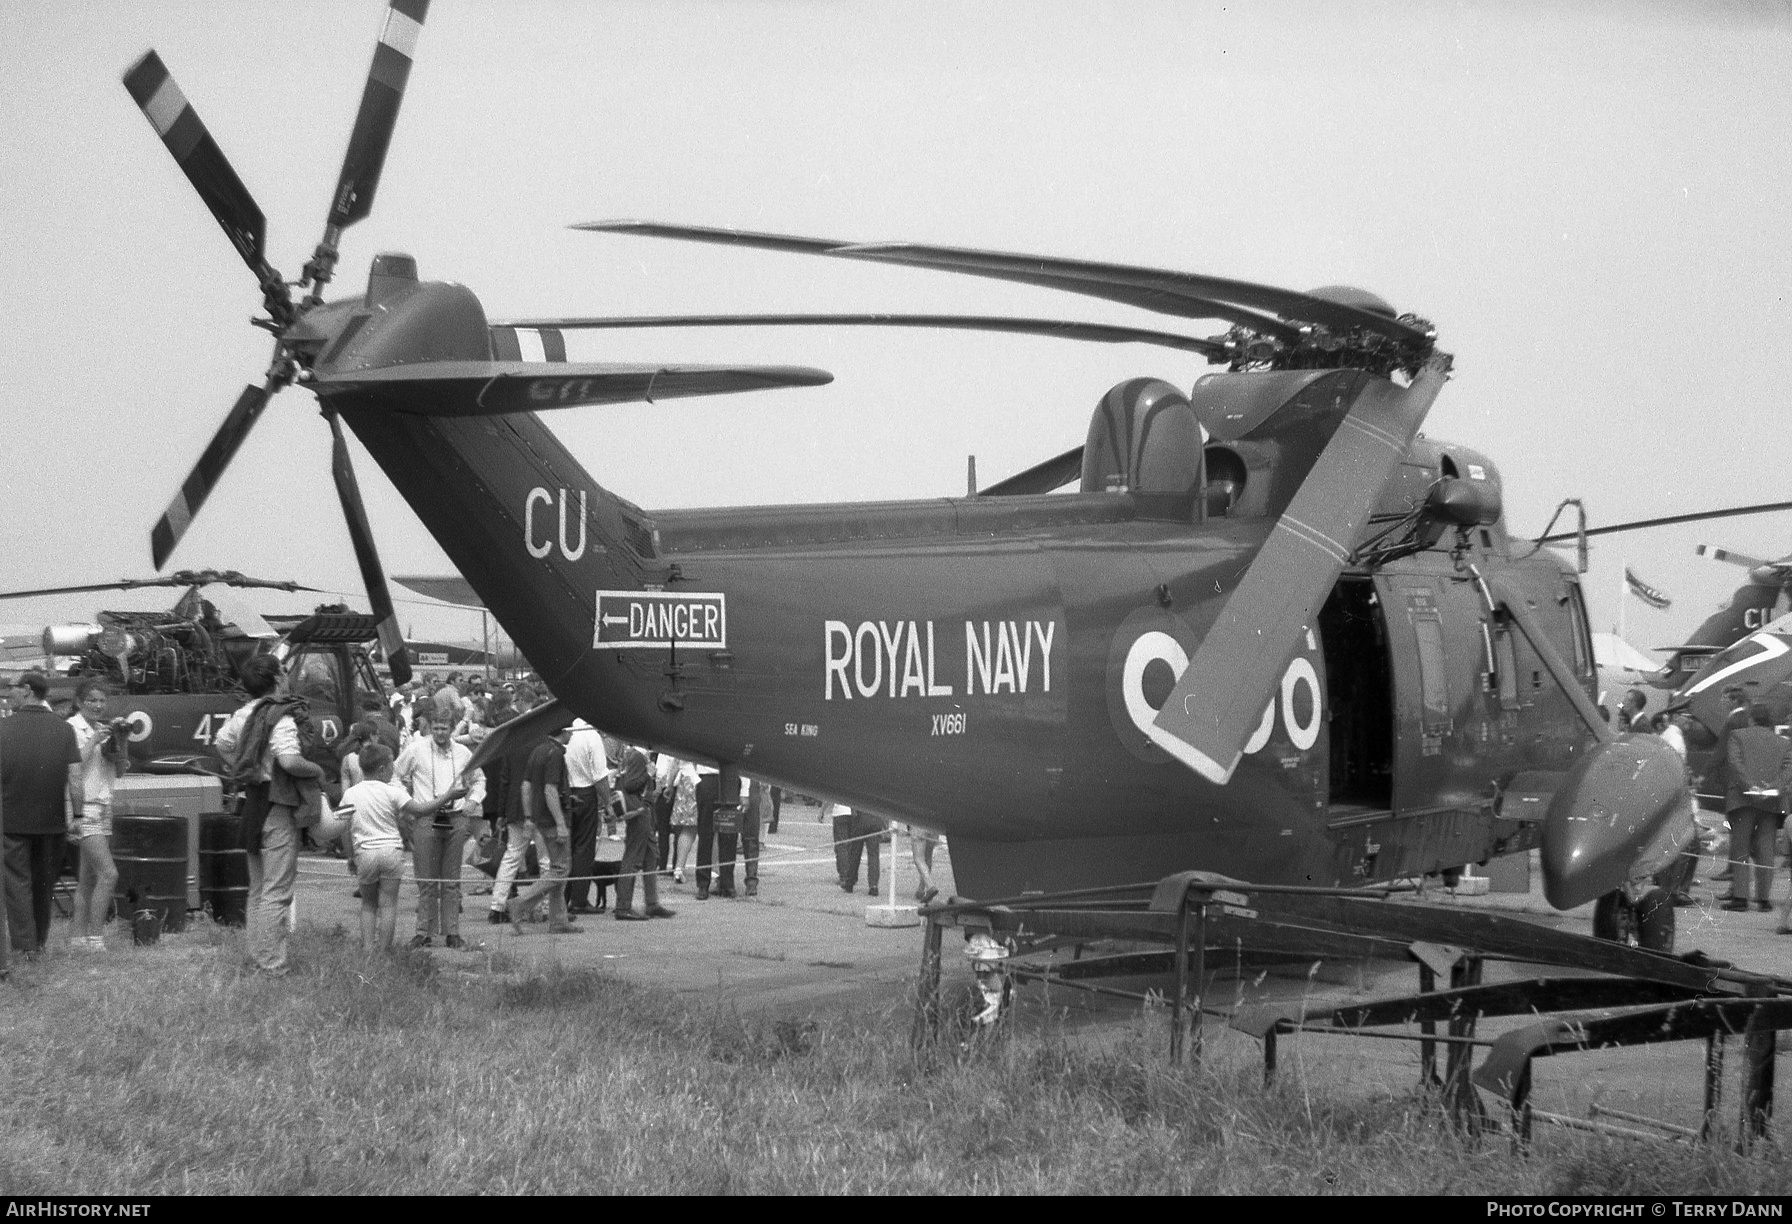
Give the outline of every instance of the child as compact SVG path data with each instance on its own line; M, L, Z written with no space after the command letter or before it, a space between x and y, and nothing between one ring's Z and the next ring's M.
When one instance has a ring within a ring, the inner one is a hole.
M357 760L366 779L344 791L338 815L347 814L351 854L356 864L362 905L361 916L362 943L367 952L392 949L394 943L398 900L403 871L403 844L399 816L433 816L437 810L460 800L466 793L465 785L457 785L428 803L417 802L401 787L392 782L393 755L385 745L375 742L363 747Z

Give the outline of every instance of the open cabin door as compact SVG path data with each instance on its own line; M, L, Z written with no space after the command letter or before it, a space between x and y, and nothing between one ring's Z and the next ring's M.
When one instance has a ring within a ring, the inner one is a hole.
M1389 810L1393 796L1394 710L1388 632L1380 595L1370 578L1345 576L1335 586L1319 616L1330 708L1329 749L1329 803L1334 816Z

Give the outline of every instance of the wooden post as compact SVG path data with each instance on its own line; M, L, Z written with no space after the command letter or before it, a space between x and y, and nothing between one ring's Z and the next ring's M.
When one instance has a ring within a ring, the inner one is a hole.
M1777 1031L1771 1028L1757 1028L1758 1014L1751 1014L1743 1040L1744 1054L1742 1091L1742 1123L1739 1141L1743 1149L1750 1147L1754 1139L1767 1136L1773 1105ZM1746 993L1752 997L1773 997L1772 987L1766 983L1750 984Z
M1191 915L1188 898L1185 892L1178 911L1174 967L1174 981L1171 1003L1170 1060L1173 1065L1180 1065L1183 1055L1184 1033L1184 1014L1187 998L1188 963Z
M1421 1074L1421 1089L1428 1091L1438 1083L1437 1069L1436 1042L1423 1039L1420 1044ZM1421 961L1419 965L1419 988L1421 993L1433 993L1436 988L1436 974L1429 964ZM1435 1034L1436 1026L1433 1020L1423 1020L1420 1025L1421 1033L1428 1037Z
M1194 1062L1199 1065L1203 1056L1203 1012L1205 969L1205 943L1207 908L1212 894L1203 894L1195 906L1190 940L1192 945L1189 950L1193 963L1191 968L1194 981L1194 990L1190 1019L1192 1032L1191 1049Z
M928 916L925 921L919 978L917 984L916 1010L911 1041L917 1050L930 1046L937 1037L940 1010L939 993L941 974L941 950L943 927L933 916Z
M1512 1132L1512 1150L1516 1153L1521 1153L1529 1149L1532 1126L1532 1107L1531 1100L1533 1060L1526 1058L1509 1097L1510 1112L1509 1119ZM1470 1085L1468 1091L1474 1091Z
M1470 1136L1478 1136L1482 1130L1482 1113L1479 1099L1469 1079L1473 1047L1459 1042L1452 1042L1447 1050L1445 1093L1452 1117ZM1481 956L1465 955L1451 971L1451 989L1461 989L1480 984L1483 964ZM1473 1037L1477 1020L1476 1015L1456 1015L1447 1025L1451 1037Z
M1264 1034L1263 1039L1264 1067L1263 1078L1264 1088L1269 1088L1273 1082L1277 1067L1277 1041L1280 1031L1280 1023L1271 1024Z
M1698 1134L1700 1143L1708 1142L1721 1101L1722 1078L1725 1048L1723 1035L1714 1033L1707 1037L1704 1070L1704 1110Z

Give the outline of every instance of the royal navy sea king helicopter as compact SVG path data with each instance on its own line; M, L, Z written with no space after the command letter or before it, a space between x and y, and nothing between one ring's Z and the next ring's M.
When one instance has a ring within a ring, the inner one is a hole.
M1692 836L1691 807L1678 758L1657 738L1613 734L1592 702L1594 667L1578 574L1566 559L1508 535L1497 468L1485 455L1419 434L1452 365L1429 324L1355 288L1294 292L1183 272L905 244L873 245L648 223L596 223L583 228L911 266L1010 280L1229 326L1211 339L1048 320L912 316L780 316L786 321L992 328L1192 349L1219 367L1185 390L1153 378L1130 379L1099 399L1084 444L964 499L648 512L607 491L553 436L543 414L580 406L828 383L827 372L800 367L616 365L565 361L565 330L676 324L676 319L490 321L469 288L421 280L409 255L376 256L364 292L325 300L344 231L369 212L427 4L393 0L320 242L295 286L267 262L262 214L153 51L128 70L125 84L258 280L276 353L263 383L247 387L151 535L159 569L274 393L294 382L314 392L335 439L334 478L396 676L402 663L392 606L341 431L352 430L563 704L607 731L949 833L958 890L972 898L1141 881L1196 868L1248 881L1350 886L1460 868L1536 845L1553 905L1636 897Z

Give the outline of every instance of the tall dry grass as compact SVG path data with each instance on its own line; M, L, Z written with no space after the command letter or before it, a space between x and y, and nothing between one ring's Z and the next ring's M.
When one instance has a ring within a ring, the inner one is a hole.
M422 952L369 962L342 931L300 930L293 976L267 981L246 970L238 936L218 932L209 946L127 949L22 967L0 990L0 1041L10 1073L0 1133L0 1193L679 1193L755 1194L1022 1193L1792 1193L1792 1168L1771 1145L1753 1155L1544 1132L1529 1156L1515 1156L1503 1138L1474 1142L1453 1134L1422 1099L1385 1092L1372 1099L1314 1087L1296 1071L1265 1092L1250 1061L1178 1070L1164 1064L1159 1022L1116 1034L1024 1033L961 1055L953 1045L919 1064L906 1046L908 1009L896 1000L881 1014L803 1023L743 1020L727 1007L634 987L605 971L523 971L500 954L441 962Z

